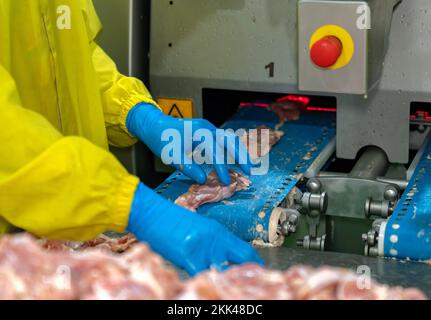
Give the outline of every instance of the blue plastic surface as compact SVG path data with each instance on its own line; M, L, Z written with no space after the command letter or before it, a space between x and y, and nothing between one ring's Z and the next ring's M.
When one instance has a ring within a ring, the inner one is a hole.
M281 203L293 188L301 176L314 161L323 149L335 137L335 114L321 113L307 113L302 115L299 121L289 122L280 129L285 132L285 136L273 148L270 154L269 171L265 176L250 176L252 184L249 190L238 192L231 198L223 202L203 205L198 210L198 214L214 219L223 224L238 236L247 241L261 239L268 242L268 232L270 216L273 209ZM246 129L254 128L259 125L264 125L273 128L277 125L278 119L273 113L264 109L255 107L247 107L239 110L237 114L225 123L222 127L236 130L241 128ZM176 172L155 190L160 194L173 201L182 194L186 193L193 182L180 172ZM242 170L237 166L230 167L237 171ZM206 167L206 173L210 171L211 167Z
M384 247L384 254L388 257L401 259L422 260L427 260L431 259L431 139L426 148L414 174L404 194L387 224L385 232Z

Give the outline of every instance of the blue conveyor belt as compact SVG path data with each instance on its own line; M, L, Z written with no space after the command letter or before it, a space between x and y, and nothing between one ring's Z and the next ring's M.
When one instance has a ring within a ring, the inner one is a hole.
M274 146L270 154L269 171L266 175L249 177L252 182L251 189L239 192L225 202L202 205L198 210L198 214L217 220L237 235L247 241L258 239L268 241L269 222L272 210L280 204L294 187L301 176L314 161L324 148L335 137L335 114L321 113L307 113L302 115L299 121L289 122L280 129L286 133L278 144ZM265 125L274 129L279 119L271 112L261 108L253 107L243 108L223 125L223 129L252 129L259 125ZM180 172L175 172L155 190L160 194L172 201L187 191L193 182ZM240 171L238 166L230 166L235 170ZM204 169L209 173L211 166Z
M431 140L430 140L416 169L415 173L411 179L409 184L393 214L387 223L385 232L384 247L384 256L402 259L423 260L427 260L431 259Z

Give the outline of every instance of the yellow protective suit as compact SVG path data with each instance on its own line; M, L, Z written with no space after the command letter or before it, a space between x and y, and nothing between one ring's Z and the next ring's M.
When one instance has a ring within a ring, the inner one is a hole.
M108 143L119 147L132 145L136 140L126 131L125 122L128 111L138 103L144 102L156 105L149 93L139 80L121 75L112 61L94 41L101 27L91 0L0 0L0 221L0 233L5 233L10 225L27 230L37 235L55 239L83 240L92 238L109 229L122 232L127 225L129 211L139 179L128 173L116 159L107 151Z

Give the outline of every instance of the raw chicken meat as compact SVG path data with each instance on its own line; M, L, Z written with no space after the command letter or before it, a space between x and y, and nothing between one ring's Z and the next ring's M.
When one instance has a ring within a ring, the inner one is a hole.
M287 121L295 121L299 120L302 108L304 107L304 105L300 103L292 101L279 101L272 104L271 105L269 109L275 113L279 118L280 124L282 125Z
M174 269L168 267L162 259L143 244L137 244L123 255L115 255L109 252L91 249L82 252L56 251L45 251L34 238L27 234L13 236L7 235L0 239L0 299L101 299L105 300L118 299L190 299L245 300L266 299L293 300L297 299L310 300L415 300L427 299L425 295L417 289L406 289L381 285L373 281L364 282L361 278L349 270L330 267L313 268L299 265L284 271L269 270L254 264L235 266L224 272L210 270L182 283Z
M42 239L38 239L37 242L42 248L47 250L50 251L72 251L79 250L83 244L84 242L73 241L55 240L50 240L43 238Z
M277 144L284 135L284 132L279 130L274 130L266 126L262 125L253 130L248 130L244 135L240 136L240 140L247 148L252 159L256 159L260 157L266 156L271 150L274 145ZM265 135L266 135L265 130L267 130L268 134L269 140L266 140Z
M0 241L0 299L170 299L176 296L180 292L182 285L175 271L166 265L162 259L156 255L144 244L137 244L128 252L120 256L97 250L90 250L83 252L49 251L42 249L35 239L28 235L18 235L16 236L4 236Z
M289 283L285 281L283 272L279 271L272 271L256 265L250 264L232 268L225 272L221 273L213 269L196 277L186 282L185 289L177 298L180 300L274 300L290 300L294 298Z
M54 240L41 239L39 242L42 246L44 248L51 251L57 250L62 251L81 251L85 250L89 248L102 250L115 253L122 253L130 249L134 244L138 243L138 241L132 234L128 234L122 237L118 238L111 238L103 234L93 240L81 242Z
M427 298L421 291L415 289L391 288L371 281L369 288L360 289L361 279L349 270L327 267L323 267L316 269L304 266L295 266L284 272L265 269L257 265L244 265L234 267L223 273L213 270L202 274L197 277L186 282L184 289L178 297L180 299L253 300L293 299L298 300L422 300Z
M188 192L177 198L175 202L178 205L195 212L197 208L206 203L212 203L221 201L229 198L234 194L239 191L248 189L251 183L248 178L235 171L231 170L230 175L232 183L227 186L221 184L215 171L208 176L207 182L203 185L194 184L189 188Z
M132 234L128 234L122 237L118 238L111 238L103 234L94 240L84 242L80 248L81 250L89 248L95 248L103 250L110 251L116 253L121 253L125 252L131 248L135 244L139 242Z

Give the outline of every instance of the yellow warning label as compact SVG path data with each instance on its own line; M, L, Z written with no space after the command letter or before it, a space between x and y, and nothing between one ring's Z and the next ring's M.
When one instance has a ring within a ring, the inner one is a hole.
M160 98L156 101L162 109L165 114L178 118L193 118L193 101L188 99L176 99L164 98Z

